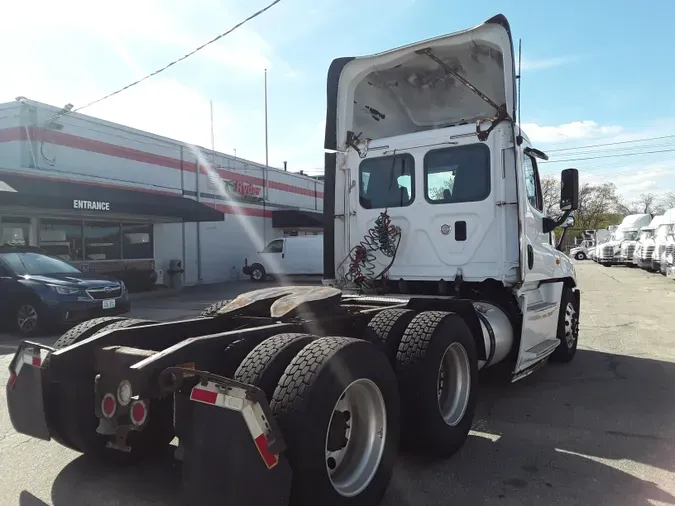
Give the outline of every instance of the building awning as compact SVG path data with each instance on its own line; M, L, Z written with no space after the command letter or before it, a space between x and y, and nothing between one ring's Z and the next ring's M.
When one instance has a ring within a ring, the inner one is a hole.
M195 222L223 221L225 213L179 194L145 191L77 182L65 181L49 177L16 175L12 173L0 172L0 207L19 207L37 210L56 210L76 214L95 214L103 217L107 214L123 214L162 218L162 221Z
M320 212L316 212L296 210L276 210L272 212L272 224L273 228L323 228L324 226L323 214Z

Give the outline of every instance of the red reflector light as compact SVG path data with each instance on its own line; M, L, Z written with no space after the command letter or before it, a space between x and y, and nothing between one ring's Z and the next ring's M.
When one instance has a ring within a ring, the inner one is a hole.
M8 385L11 390L14 386L16 382L18 375L14 372L13 371L10 375L8 382Z
M216 404L218 394L215 392L207 390L197 388L193 388L191 395L191 400L203 402L210 404Z
M114 414L116 410L117 404L114 396L110 392L103 397L101 404L101 409L103 416L107 418L111 418Z
M264 461L268 468L273 468L278 462L278 456L272 453L268 449L268 442L265 434L262 434L254 440L257 447Z
M32 359L32 365L35 367L40 367L41 365L41 357L39 356L33 356Z
M131 420L134 425L139 426L143 425L147 418L148 410L144 401L135 401L131 407Z

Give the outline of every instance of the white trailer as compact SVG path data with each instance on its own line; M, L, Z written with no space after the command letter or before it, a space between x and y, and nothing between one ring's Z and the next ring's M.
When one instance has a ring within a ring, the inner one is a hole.
M419 454L448 458L461 448L472 426L479 396L478 371L502 363L513 382L530 374L548 361L570 362L578 346L580 292L572 261L551 242L551 234L578 207L578 172L573 168L562 171L561 216L551 217L545 214L537 162L548 157L534 147L516 123L516 82L513 45L508 20L499 14L477 27L371 56L334 59L328 74L325 189L324 286L274 288L254 291L207 308L200 319L161 323L94 320L66 334L52 347L24 341L13 359L7 396L11 421L19 432L50 440L103 459L126 463L158 453L174 436L178 436L184 489L189 504L222 504L224 490L230 503L239 505L377 505L391 480L399 442Z

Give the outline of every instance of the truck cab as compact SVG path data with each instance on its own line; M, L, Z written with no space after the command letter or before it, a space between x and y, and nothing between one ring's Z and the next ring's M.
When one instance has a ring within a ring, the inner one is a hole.
M656 228L654 240L654 253L651 260L651 270L665 274L666 274L665 265L665 257L668 246L674 241L673 236L673 231L671 225L675 223L675 208L671 208L664 213L663 218L658 227Z
M649 225L642 228L639 234L637 248L636 246L634 257L634 263L641 268L644 269L650 270L652 266L652 260L655 248L655 235L657 229L663 221L664 217L662 214L657 216L654 216Z
M324 284L368 293L435 295L470 298L494 302L506 308L514 322L524 318L522 334L516 336L522 347L515 373L551 353L564 291L567 297L579 296L572 261L552 244L549 233L563 224L577 205L578 175L574 168L562 172L561 216L552 217L545 214L538 164L549 157L536 148L514 120L517 108L513 48L510 31L500 16L473 29L417 43L367 57L335 59L329 71L325 149L331 151L326 156L324 213L327 217L324 248Z
M626 216L613 232L610 240L603 244L598 246L597 253L597 261L604 266L609 267L613 265L624 264L632 258L640 228L649 224L652 218L650 214L635 214Z

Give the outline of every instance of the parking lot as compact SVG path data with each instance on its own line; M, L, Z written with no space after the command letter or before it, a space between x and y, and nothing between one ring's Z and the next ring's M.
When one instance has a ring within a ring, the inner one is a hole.
M548 365L517 384L509 384L491 373L484 377L474 431L459 453L447 461L432 462L401 456L385 501L386 506L431 505L660 505L675 504L675 292L675 281L637 269L619 267L605 268L589 261L575 264L582 290L581 329L578 355L570 365ZM0 466L1 472L0 505L52 505L56 506L177 504L180 467L171 458L126 469L117 469L95 464L53 442L41 442L15 433L10 426L4 390L0 394ZM197 314L206 304L252 287L246 283L225 289L198 291L164 299L146 299L135 304L133 316L157 319L182 318ZM14 343L12 339L0 340L0 382L6 383Z

